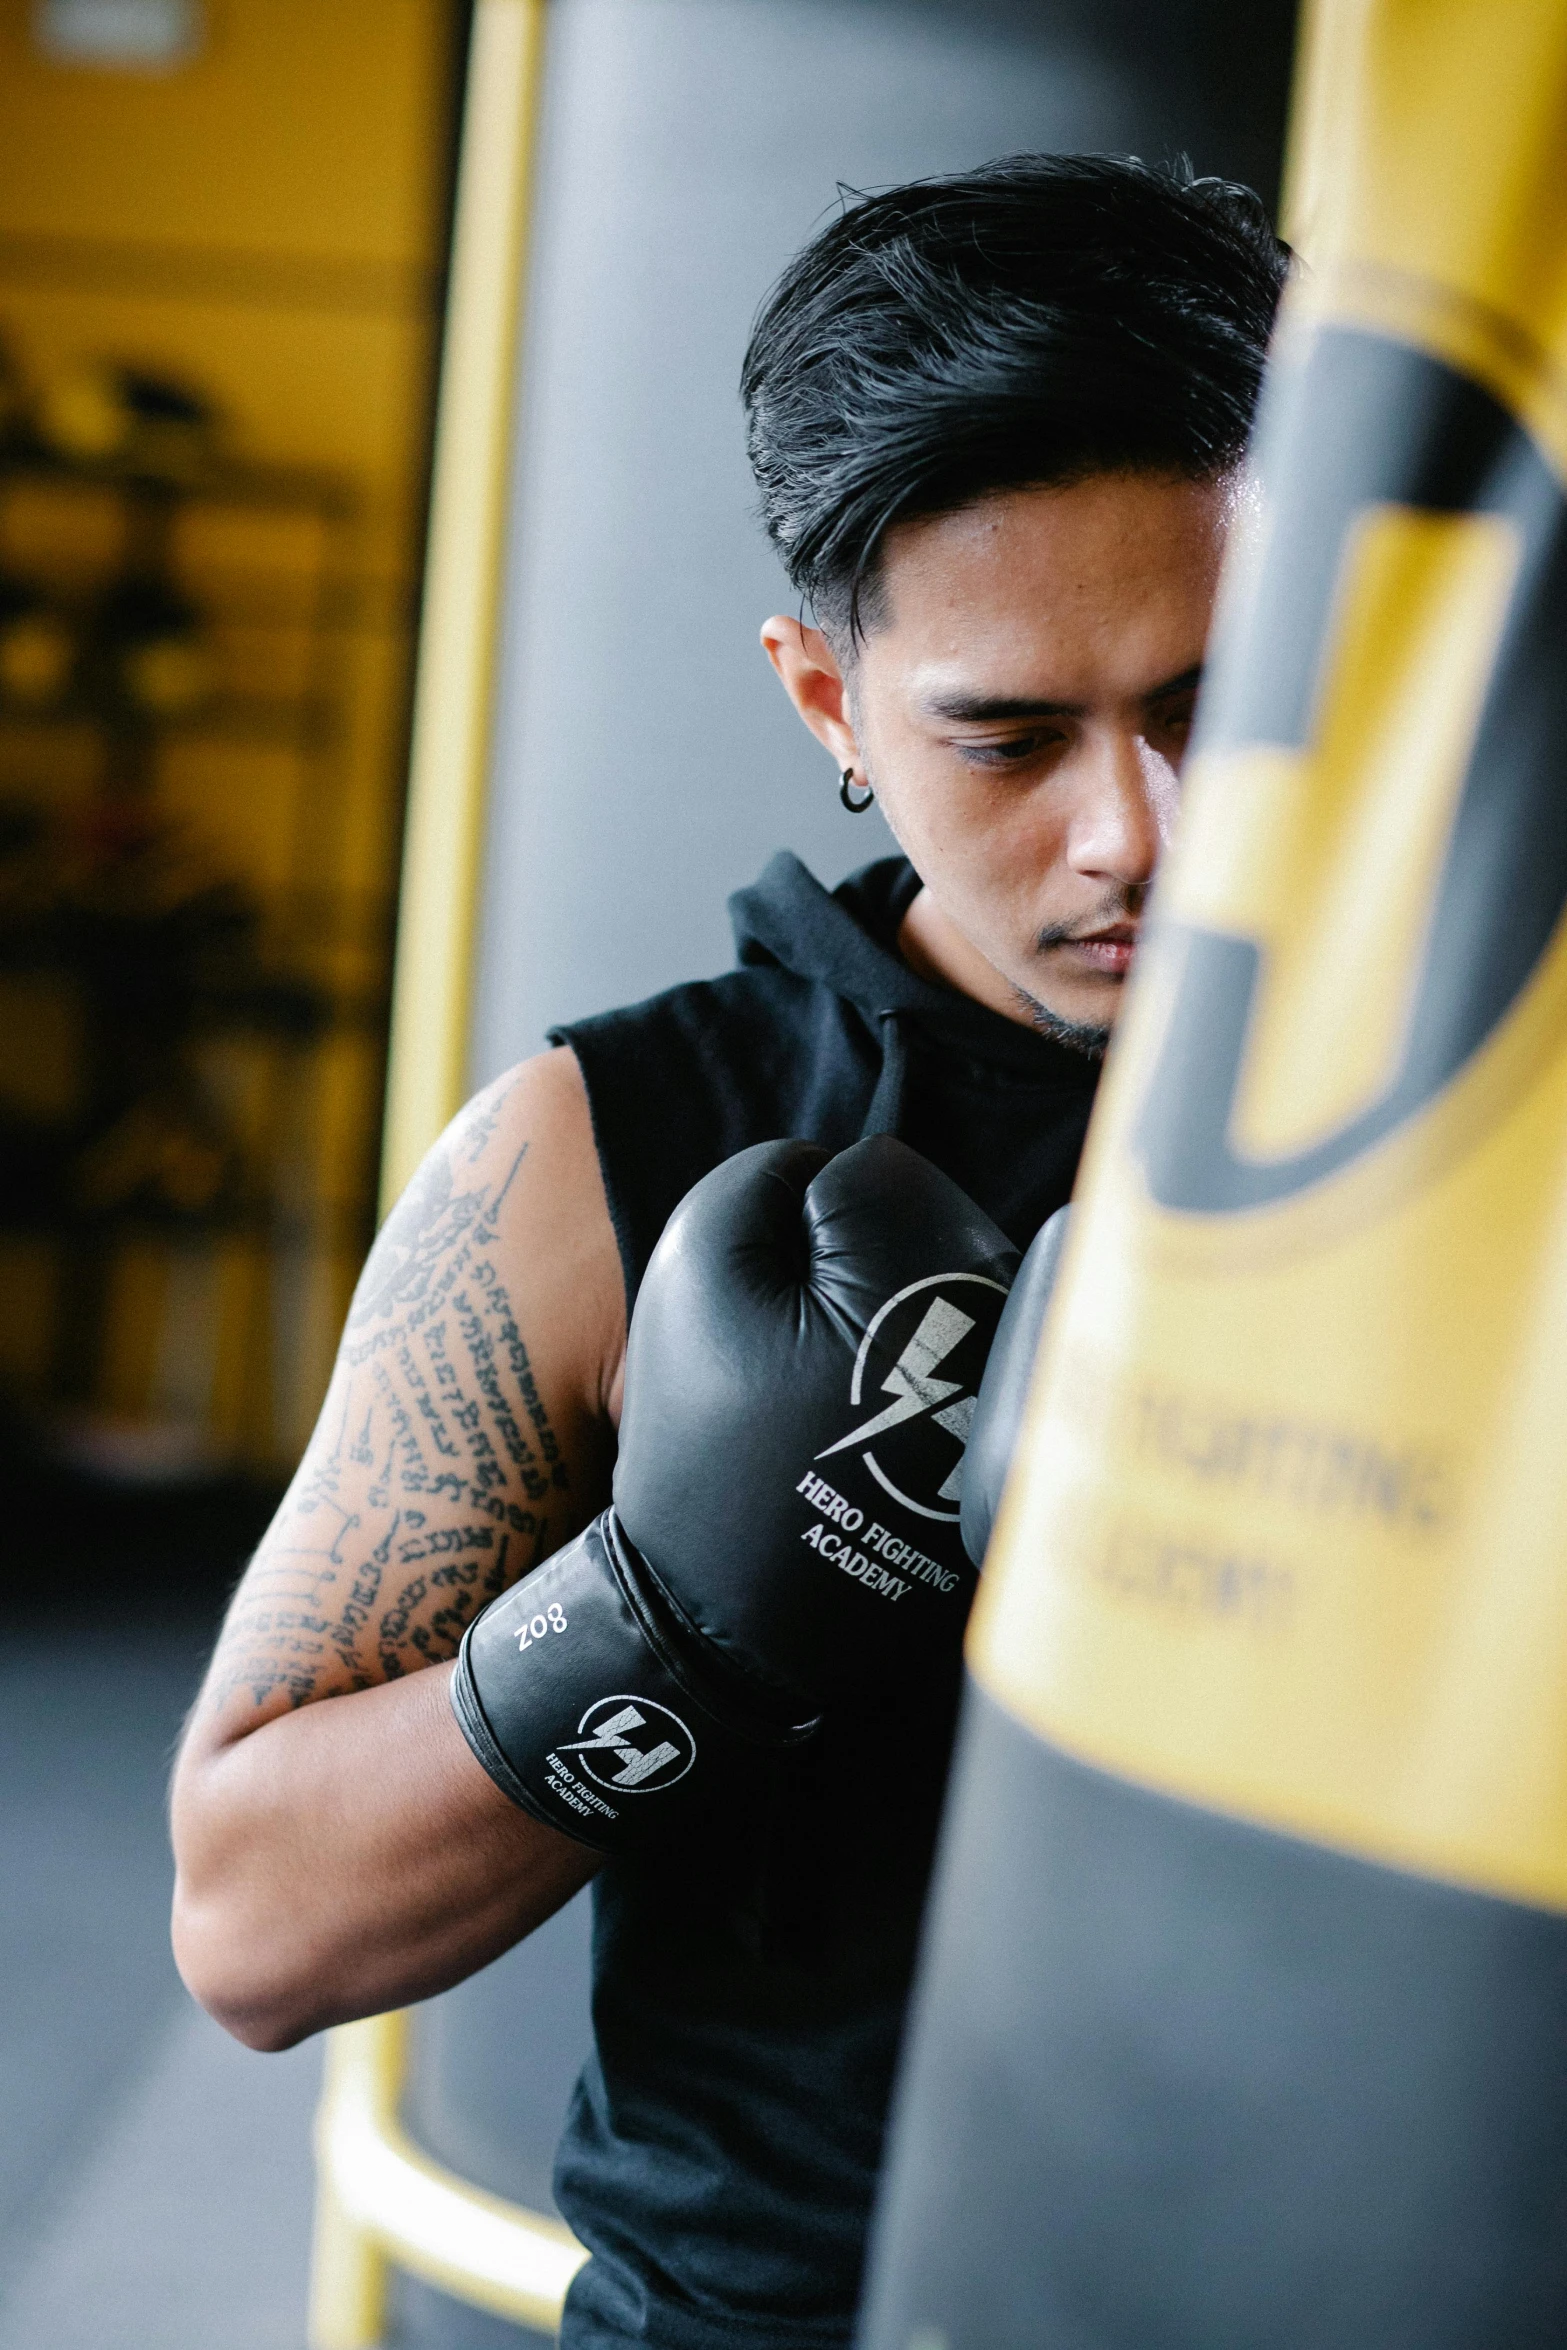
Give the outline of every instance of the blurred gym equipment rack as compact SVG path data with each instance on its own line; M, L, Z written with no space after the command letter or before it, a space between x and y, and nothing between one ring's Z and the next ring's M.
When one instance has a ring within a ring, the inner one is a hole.
M331 471L250 463L228 454L201 403L172 387L104 368L61 395L61 426L119 446L69 449L21 410L0 449L0 972L59 1050L49 1086L0 1096L0 1231L44 1241L53 1264L42 1397L89 1429L104 1406L111 1320L152 1341L144 1473L189 1471L219 1459L263 1472L287 1455L319 1391L336 1318L373 1226L371 1151L332 1152L325 1049L348 1036L379 1057L385 1034L390 908L339 885L346 681L342 642L360 607L355 484ZM254 794L262 868L242 876L201 815ZM165 1353L178 1326L185 1360L156 1360L159 1328Z

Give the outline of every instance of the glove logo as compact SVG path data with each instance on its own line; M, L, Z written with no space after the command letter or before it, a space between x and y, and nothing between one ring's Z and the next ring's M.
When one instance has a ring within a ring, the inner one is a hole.
M889 1297L868 1325L856 1357L850 1391L851 1406L858 1407L889 1354L894 1359L879 1383L879 1392L894 1398L817 1455L818 1460L858 1447L873 1477L891 1497L924 1518L953 1523L958 1522L964 1455L976 1407L979 1383L1007 1291L1002 1284L978 1274L952 1273L926 1277ZM939 1427L953 1442L945 1447L931 1443L926 1423Z
M695 1740L686 1725L668 1709L646 1698L617 1695L597 1700L581 1717L578 1740L563 1743L558 1751L578 1757L582 1768L599 1786L618 1794L656 1792L673 1785L690 1771L695 1759Z

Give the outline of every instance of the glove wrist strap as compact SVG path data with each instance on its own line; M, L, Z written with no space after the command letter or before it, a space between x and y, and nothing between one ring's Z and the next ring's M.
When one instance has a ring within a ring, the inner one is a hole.
M544 1824L607 1853L635 1849L680 1832L693 1818L742 1800L772 1755L812 1734L814 1722L779 1722L776 1695L742 1674L672 1612L645 1565L607 1512L582 1535L494 1603L467 1631L450 1688L454 1713L472 1752L503 1793Z

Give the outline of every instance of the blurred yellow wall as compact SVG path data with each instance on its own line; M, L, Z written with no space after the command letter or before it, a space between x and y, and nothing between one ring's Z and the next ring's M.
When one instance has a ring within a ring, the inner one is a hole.
M454 0L208 0L200 53L166 73L61 64L41 53L28 0L0 0L0 331L34 390L86 358L109 354L209 392L238 457L337 470L359 493L348 618L337 649L345 738L309 879L339 906L333 976L380 988L398 841L406 703L448 198L454 76L464 13ZM300 1138L292 1178L316 1235L283 1280L252 1243L230 1240L204 1260L152 1244L121 1250L112 1269L113 1303L91 1403L109 1415L205 1415L221 1445L260 1467L287 1461L313 1416L364 1226L382 1073L380 1034L348 1030L323 1041L312 1065L310 1131ZM182 738L159 754L159 803L197 828L217 864L274 893L289 886L282 842L299 782L285 746L229 745L221 756ZM311 555L298 520L193 515L182 527L181 570L194 595L238 567L287 581ZM37 1393L51 1296L48 1250L16 1235L0 1238L0 1376ZM91 500L73 518L19 499L8 510L0 562L79 570L93 563ZM41 1001L24 1054L15 1049L17 981L7 981L0 1086L48 1091L47 1005ZM230 627L222 657L262 687L292 659L286 630L248 644ZM52 754L59 790L91 791L91 758L62 740Z
M27 0L0 0L0 316L15 323L26 359L44 371L88 349L132 353L211 386L251 454L343 465L371 492L377 574L390 590L406 590L416 558L436 291L444 237L455 7L432 0L210 0L204 53L166 74L60 66L38 52Z

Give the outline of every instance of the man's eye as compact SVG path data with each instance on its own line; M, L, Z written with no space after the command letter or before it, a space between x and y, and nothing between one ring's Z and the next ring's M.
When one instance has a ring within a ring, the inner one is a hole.
M959 744L959 751L966 763L999 770L1021 767L1064 739L1059 732L1037 733L996 742Z
M1156 724L1159 730L1168 734L1184 735L1190 732L1195 714L1195 697L1168 707L1159 714Z

